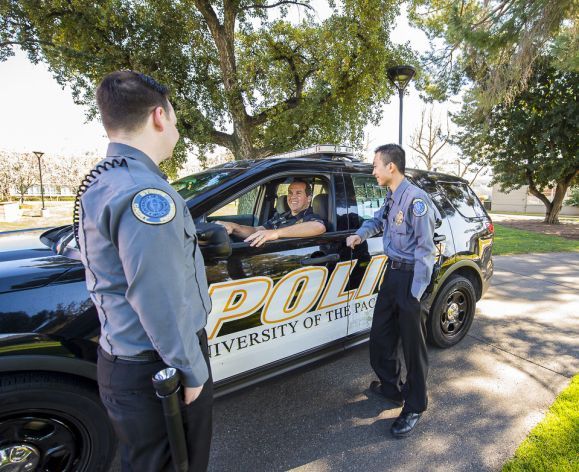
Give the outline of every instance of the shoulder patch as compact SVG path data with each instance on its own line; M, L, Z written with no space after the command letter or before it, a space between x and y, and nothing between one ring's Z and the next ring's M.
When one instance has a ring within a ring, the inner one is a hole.
M422 217L423 216L427 213L428 209L428 208L425 202L420 198L415 198L412 203L412 209L414 216L418 217Z
M158 225L168 223L175 217L176 211L176 206L174 201L169 194L161 190L153 188L148 188L137 193L133 198L131 208L136 218L145 223L153 225Z

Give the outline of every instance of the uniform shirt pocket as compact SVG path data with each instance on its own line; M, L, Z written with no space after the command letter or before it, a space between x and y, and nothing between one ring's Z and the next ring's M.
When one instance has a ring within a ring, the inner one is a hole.
M408 238L408 229L405 223L398 225L394 222L391 227L391 237L394 248L399 251L405 252L407 244Z

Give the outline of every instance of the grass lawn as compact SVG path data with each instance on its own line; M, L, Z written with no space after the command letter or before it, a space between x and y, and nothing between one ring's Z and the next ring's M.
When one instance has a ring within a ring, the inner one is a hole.
M67 201L57 202L51 201L47 201L45 205L49 212L49 216L21 216L18 221L10 222L0 222L0 232L34 228L42 228L58 226L72 223L73 201ZM40 211L41 203L36 201L26 204L26 210L34 209Z
M543 420L531 432L527 438L518 448L513 459L504 465L502 472L543 471L572 472L579 470L579 375L576 375L572 380L570 385L559 395Z
M499 224L494 224L495 232L495 236L493 248L493 255L503 255L525 253L558 252L579 251L579 241L562 238L557 236L547 235L535 232L519 230L503 226Z
M505 216L507 215L520 216L537 217L541 217L541 221L545 216L545 213L538 213L516 212L498 212L490 211L488 212L491 216L496 215L501 215ZM575 215L559 215L559 220L562 221L575 222L579 221L579 216Z

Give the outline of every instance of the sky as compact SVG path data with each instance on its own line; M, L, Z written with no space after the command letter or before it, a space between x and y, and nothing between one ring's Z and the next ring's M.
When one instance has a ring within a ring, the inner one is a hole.
M31 64L24 53L17 51L15 55L4 62L0 62L0 99L8 113L0 114L0 150L24 152L41 151L48 153L69 155L88 152L102 154L106 151L107 139L103 128L98 120L87 122L85 108L74 103L69 88L62 89L53 78L45 63ZM398 121L399 101L397 93L384 108L382 121L379 126L367 126L369 150L365 159L371 160L373 149L381 144L398 141ZM411 84L408 88L404 100L403 139L404 145L409 143L411 135L419 124L421 114L424 104ZM403 43L409 40L412 47L419 51L425 51L429 44L424 33L408 25L405 15L401 15L391 37L396 42ZM437 113L444 117L448 104L437 105ZM411 161L413 152L407 148ZM415 167L417 162L410 162ZM452 155L450 147L448 151Z
M34 65L29 61L24 53L17 51L15 55L4 62L0 62L0 101L9 112L0 114L0 150L24 152L41 151L47 153L67 155L95 151L102 153L106 150L107 139L101 124L96 121L86 123L86 109L74 103L70 89L63 90L49 72L47 64L41 63Z

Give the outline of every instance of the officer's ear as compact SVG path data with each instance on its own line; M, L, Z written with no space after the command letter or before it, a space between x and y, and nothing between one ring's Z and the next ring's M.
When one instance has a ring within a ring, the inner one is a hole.
M151 111L152 121L153 125L156 130L161 132L164 131L168 121L167 113L162 106L157 106Z

